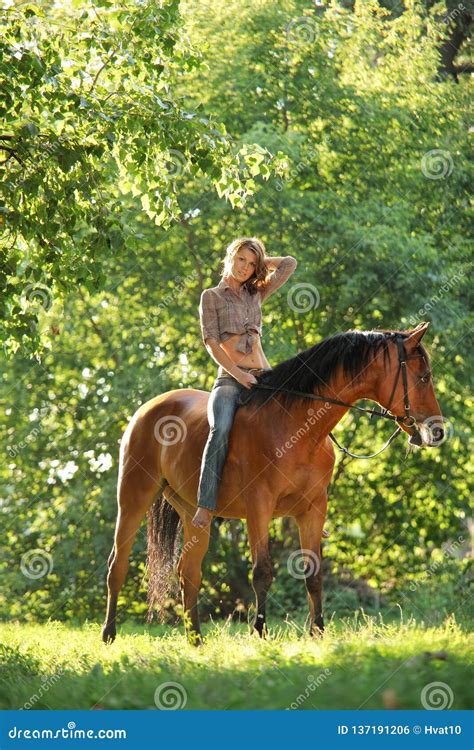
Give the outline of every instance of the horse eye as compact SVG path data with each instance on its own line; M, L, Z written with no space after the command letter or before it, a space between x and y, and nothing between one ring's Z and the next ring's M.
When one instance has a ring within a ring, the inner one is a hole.
M420 381L424 383L428 383L430 379L430 375L428 374L420 377Z

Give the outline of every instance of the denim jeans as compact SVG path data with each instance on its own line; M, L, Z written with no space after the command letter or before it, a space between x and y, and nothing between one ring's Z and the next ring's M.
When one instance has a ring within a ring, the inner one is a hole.
M207 442L204 449L202 460L197 499L198 506L212 510L216 509L219 484L228 450L229 437L238 403L238 399L242 391L248 390L231 376L227 375L217 377L212 388L208 402L207 413L210 430Z
M218 376L214 382L208 402L207 413L210 431L203 453L197 498L197 505L212 510L216 509L219 484L228 450L228 443L235 413L239 405L238 400L242 391L247 391L246 387L240 384L235 378L228 374L219 374L222 368L219 367ZM273 368L254 368L242 367L242 369L256 374Z

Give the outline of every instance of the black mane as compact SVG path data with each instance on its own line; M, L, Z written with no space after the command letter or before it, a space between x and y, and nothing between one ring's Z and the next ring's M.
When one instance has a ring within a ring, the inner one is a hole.
M323 340L318 344L275 366L273 370L257 376L258 382L277 388L277 391L270 391L266 389L252 388L242 396L245 404L261 405L270 398L278 397L287 405L305 397L286 393L280 389L296 390L307 394L318 393L329 384L337 369L341 367L345 376L354 379L363 371L369 362L382 349L384 358L384 367L390 360L389 344L397 335L405 339L409 333L400 331L365 331L350 330ZM420 351L426 355L420 344Z

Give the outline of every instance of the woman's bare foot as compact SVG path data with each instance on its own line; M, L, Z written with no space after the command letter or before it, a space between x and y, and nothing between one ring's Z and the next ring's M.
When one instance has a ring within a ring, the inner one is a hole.
M202 507L198 507L198 508L192 520L192 524L196 527L200 528L204 528L209 525L212 519L212 513L206 508Z

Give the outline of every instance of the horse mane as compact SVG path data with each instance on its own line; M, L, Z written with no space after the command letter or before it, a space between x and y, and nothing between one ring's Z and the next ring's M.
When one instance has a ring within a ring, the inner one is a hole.
M257 376L257 382L274 387L276 391L270 391L266 389L252 388L245 394L245 405L251 404L260 406L271 398L279 397L286 406L305 397L288 393L280 389L296 390L307 394L320 393L323 388L329 384L340 367L345 376L356 379L375 356L382 350L384 359L384 369L390 360L389 344L397 335L405 339L410 333L406 331L382 330L361 331L350 330L327 338L314 346L278 364L270 371ZM426 352L420 343L419 350L428 359Z

